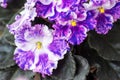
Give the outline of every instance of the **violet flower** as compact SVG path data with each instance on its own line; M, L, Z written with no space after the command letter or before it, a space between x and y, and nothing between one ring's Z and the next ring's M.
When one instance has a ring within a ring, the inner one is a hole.
M95 17L93 16L95 15L89 12L87 12L83 9L81 8L80 10L82 11L78 11L77 7L76 9L72 10L74 11L67 12L63 12L59 14L59 15L55 20L56 22L53 26L54 30L55 28L56 34L57 36L61 36L65 39L71 44L73 45L77 45L83 42L87 36L87 32L90 30L93 30L95 28L96 24L96 20L93 18L91 17Z
M60 19L58 18L59 21L58 22L57 20L55 25L53 25L53 29L54 28L56 32L56 36L57 36L61 37L60 36L64 39L65 39L70 43L74 45L79 44L82 42L84 42L82 41L86 38L87 34L87 28L81 24L79 24L79 21L74 19L75 18L71 19L73 18L69 16L69 14L65 17L64 15L64 18ZM60 21L62 22L59 22Z
M119 17L119 13L120 15L119 11L120 11L119 7L119 3L118 2L117 4L118 0L100 0L98 1L94 0L90 0L89 3L85 3L83 4L85 9L95 14L95 17L93 18L95 18L97 22L95 30L98 32L96 33L103 34L107 34L110 29L111 31L112 25L113 27L113 22L115 22Z
M24 26L24 29L20 31L20 33L15 35L15 43L17 47L14 53L14 59L20 68L24 70L33 70L34 72L38 72L42 74L43 77L45 77L45 75L51 75L53 71L53 69L56 69L57 67L58 60L62 59L66 53L69 47L65 41L64 39L60 39L54 38L52 31L53 30L49 30L47 26L43 25L36 25L31 27L27 28L29 27L25 28Z
M61 37L67 41L71 44L73 45L77 45L83 42L83 41L87 36L87 28L86 28L82 25L77 26L79 25L75 26L65 25L66 26L58 25L53 25L53 26L56 30L55 29L56 33L56 36ZM59 29L58 29L54 27L59 27ZM73 22L73 24L74 24L74 23Z

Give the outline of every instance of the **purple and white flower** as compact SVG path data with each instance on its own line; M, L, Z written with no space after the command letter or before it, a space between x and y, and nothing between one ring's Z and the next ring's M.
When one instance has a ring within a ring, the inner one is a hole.
M19 32L21 33L15 35L15 43L17 47L14 53L14 59L20 68L24 70L33 70L34 72L38 72L42 74L43 78L46 75L51 75L53 71L53 69L56 69L57 67L58 60L62 59L66 53L69 48L68 44L63 39L54 38L53 33L53 31L49 29L48 28L47 26L43 25L41 25L37 24L37 25L27 28L23 27L25 28Z
M83 4L85 9L88 11L89 11L95 14L94 18L96 19L97 23L95 29L97 32L97 33L102 34L107 34L110 29L111 31L112 25L113 27L113 22L115 22L119 17L120 19L119 14L120 14L119 11L120 11L119 7L120 5L118 4L118 0L90 0L89 3L85 3Z
M55 29L56 33L56 36L60 37L66 40L71 44L74 45L78 45L84 41L87 36L87 28L85 26L81 25L77 26L79 25L75 26L65 25L66 26L58 25L53 25L53 26L56 30ZM55 27L60 27L58 29Z
M82 41L86 38L87 34L87 28L80 23L78 22L81 22L77 20L67 16L61 19L62 20L58 19L62 22L57 21L59 22L56 21L56 24L53 25L53 29L54 28L56 32L56 36L61 37L66 40L70 43L74 45L81 44L79 43L84 42Z
M56 21L55 25L53 25L54 30L55 28L56 34L57 36L61 36L65 39L71 44L73 45L77 45L83 42L87 36L87 32L90 30L93 30L95 28L96 24L96 20L94 18L92 20L92 17L94 17L94 15L92 13L84 11L84 8L82 12L82 8L80 13L77 8L76 10L75 10L74 8L74 11L60 13L60 15L54 20Z
M9 31L13 34L14 34L15 39L15 43L17 47L15 50L14 55L14 59L15 61L21 69L26 70L32 70L32 71L41 73L43 77L46 75L51 75L53 71L53 69L56 69L59 60L64 58L64 56L67 52L69 49L69 43L73 45L78 45L83 42L86 38L87 36L87 32L94 29L100 34L106 34L112 28L113 22L114 22L118 19L120 19L120 2L117 0L27 0L24 6L24 8L17 16L16 14L15 20L12 24L8 25ZM48 18L46 19L56 22L51 27L55 29L54 30L50 29L45 25L39 24L35 24L33 27L31 21L35 21L35 17L37 17ZM0 5L6 4L6 0L0 0Z

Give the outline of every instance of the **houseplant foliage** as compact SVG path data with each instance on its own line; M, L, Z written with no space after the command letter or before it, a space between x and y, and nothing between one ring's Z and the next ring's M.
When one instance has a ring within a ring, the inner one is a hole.
M120 37L119 39L120 33L120 4L119 0L103 0L99 1L95 0L0 0L0 6L1 4L0 11L0 80L20 80L18 79L27 80L119 80L120 78Z

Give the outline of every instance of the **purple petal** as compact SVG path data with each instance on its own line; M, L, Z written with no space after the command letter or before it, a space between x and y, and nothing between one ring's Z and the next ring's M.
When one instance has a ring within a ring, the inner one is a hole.
M55 14L54 10L53 5L52 3L48 5L44 5L40 2L37 2L36 5L36 9L37 15L45 18L53 16Z
M103 34L107 34L110 29L112 28L113 24L113 17L110 15L106 14L102 14L100 15L95 19L97 20L97 24L95 30L98 32L96 33Z
M66 55L66 53L69 49L68 43L63 39L57 39L53 41L49 46L49 50L51 51L56 55L60 56L62 59L65 53Z
M82 24L89 30L93 30L96 26L97 22L95 18L96 13L95 15L94 11L89 11L88 10L86 19L80 22Z
M24 51L20 49L16 49L14 53L14 59L15 61L21 69L25 70L29 70L32 65L34 62L34 56L33 52L29 51Z
M71 44L76 45L78 45L84 41L87 36L87 30L84 26L80 25L77 27L78 26L71 28L72 35L71 33L71 35L69 40L68 40Z
M37 63L36 64L36 68L32 71L41 73L43 77L46 75L51 75L53 71L53 68L54 70L57 66L57 60L56 62L49 59L49 57L47 53L41 53L41 55L39 55L39 59Z
M56 5L56 8L58 12L65 12L69 11L71 6L75 4L78 4L79 2L79 0L62 0L62 3L60 5Z
M119 19L120 19L120 2L118 2L114 7L108 10L106 10L106 13L111 14L113 17L115 22L116 21Z

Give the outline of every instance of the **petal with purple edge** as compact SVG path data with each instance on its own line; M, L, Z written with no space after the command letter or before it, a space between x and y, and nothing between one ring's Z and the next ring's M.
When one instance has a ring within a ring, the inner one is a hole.
M96 14L94 11L88 11L87 14L86 20L79 22L81 23L89 30L87 31L92 30L96 27L97 22L95 18L94 18Z
M34 53L30 51L24 51L20 49L17 48L14 53L14 59L15 61L21 69L26 70L30 70L30 67L33 65L34 61Z
M49 46L49 50L53 52L53 53L57 55L62 59L64 57L64 53L65 55L69 49L68 43L63 39L57 39L53 41Z
M15 57L14 59L19 66L23 69L29 70L33 70L34 72L38 72L42 74L43 78L46 75L51 75L53 71L53 69L56 69L57 67L58 60L62 59L63 58L65 53L66 53L68 49L68 45L66 41L65 40L61 40L55 36L54 38L52 31L51 32L51 28L50 30L46 25L42 25L36 24L38 25L31 26L31 27L20 30L16 35L15 33L15 42L17 46L17 48L15 52ZM56 51L53 50L53 51L50 49L57 49L60 55L58 55ZM23 60L21 59L24 58ZM52 47L49 47L50 46Z
M87 30L84 26L80 25L79 26L78 28L77 26L72 28L71 27L72 33L69 40L68 40L71 44L76 45L77 45L83 42L87 36Z
M62 0L62 3L60 5L56 5L56 8L58 12L67 12L67 11L71 9L69 8L79 0Z
M117 2L119 3L115 3L117 4L112 8L108 10L106 10L106 13L111 14L113 17L115 22L116 21L118 20L116 19L120 19L120 2Z
M106 14L102 14L100 15L95 19L97 20L97 24L95 30L98 32L96 33L103 34L107 34L110 29L112 28L113 24L113 17L110 15Z
M7 25L8 28L10 33L15 34L16 34L20 31L22 30L20 29L31 27L31 25L30 21L24 20L22 19L24 18L20 18L13 23L9 25Z
M36 9L37 15L45 18L53 16L55 14L53 6L53 3L49 4L50 5L45 5L40 2L37 2L36 5Z
M49 57L47 53L41 53L43 54L39 55L39 59L37 63L36 64L36 68L32 71L37 72L43 73L42 74L43 78L45 75L51 75L54 68L55 69L57 66L57 60L56 62L49 59Z

